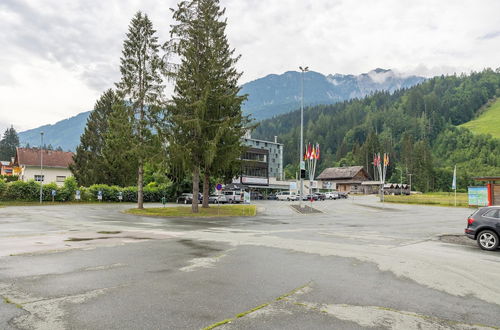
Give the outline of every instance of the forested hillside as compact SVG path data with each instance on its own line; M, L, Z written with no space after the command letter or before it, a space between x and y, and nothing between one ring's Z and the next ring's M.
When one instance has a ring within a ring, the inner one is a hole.
M323 168L336 165L364 165L373 175L372 160L374 152L388 152L391 156L391 164L388 176L394 175L392 181L399 181L400 173L396 168L401 169L405 183L408 172L413 175L414 188L424 191L433 190L449 190L451 185L452 168L456 163L459 176L459 186L463 188L472 183L471 178L478 175L500 174L500 141L487 135L473 135L468 129L455 127L474 118L477 111L489 101L500 95L500 70L486 70L468 75L435 77L411 88L397 91L393 93L379 92L365 98L331 105L306 108L304 116L305 127L304 134L305 142L319 142L323 149L322 157L318 173ZM288 164L287 173L292 176L299 160L300 113L296 111L275 118L263 121L253 134L257 138L269 139L276 135L285 145L284 164Z

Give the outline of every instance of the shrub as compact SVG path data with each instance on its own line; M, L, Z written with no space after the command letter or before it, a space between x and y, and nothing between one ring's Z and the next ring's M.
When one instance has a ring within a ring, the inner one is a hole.
M0 179L0 199L2 198L3 194L7 188L7 185L4 180Z
M69 177L65 179L63 187L60 190L60 194L66 201L70 201L74 200L75 197L75 193L78 188L77 182L75 178L73 177Z
M76 190L80 190L80 201L98 201L97 195L100 190L102 193L102 202L119 202L119 192L122 192L123 202L137 202L137 187L133 186L124 188L117 186L109 186L104 184L94 185L87 187L78 187L76 181L72 176L65 180L63 187L58 187L56 183L51 183L43 185L43 201L52 201L52 190L56 190L55 201L71 201L75 199ZM32 180L27 182L18 181L7 183L0 179L0 199L8 200L35 201L39 201L40 184ZM144 187L144 202L160 202L163 196L171 200L176 197L175 190L175 186L170 183L157 185L154 182Z
M7 184L7 188L4 194L4 199L11 200L31 201L35 201L39 199L40 184L33 180L27 181L29 182L17 181L11 182Z

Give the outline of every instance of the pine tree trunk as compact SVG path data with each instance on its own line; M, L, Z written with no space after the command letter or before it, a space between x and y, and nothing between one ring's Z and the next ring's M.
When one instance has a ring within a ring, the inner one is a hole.
M199 213L198 205L199 201L198 199L199 193L199 183L200 177L199 168L198 166L194 166L193 173L193 177L192 181L193 185L193 189L192 208L192 212L195 213Z
M137 188L138 190L138 209L142 209L144 208L143 203L143 163L142 159L139 159L138 174Z
M205 173L204 175L203 194L203 202L202 207L205 208L209 208L209 183L210 177L208 173Z

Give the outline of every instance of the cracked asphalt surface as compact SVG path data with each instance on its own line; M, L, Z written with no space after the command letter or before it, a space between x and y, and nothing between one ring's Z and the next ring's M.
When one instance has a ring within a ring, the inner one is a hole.
M313 205L323 213L308 215L297 214L287 202L267 201L258 202L258 216L250 218L169 219L129 215L121 212L134 205L120 204L10 207L0 209L0 329L200 329L212 326L224 329L500 329L500 251L486 252L453 236L462 234L466 219L473 210L378 203L374 197L357 197L349 200L317 202Z

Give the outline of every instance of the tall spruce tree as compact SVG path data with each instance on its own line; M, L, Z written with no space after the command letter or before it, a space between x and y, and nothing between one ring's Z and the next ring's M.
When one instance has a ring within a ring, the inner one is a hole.
M241 114L241 105L246 96L239 96L238 78L242 75L234 68L239 58L230 47L225 34L227 23L224 18L225 10L220 8L218 0L193 0L180 2L172 17L178 23L172 27L171 41L166 44L166 49L177 55L182 60L174 74L175 82L174 95L169 109L170 129L171 135L169 141L172 156L180 158L183 165L192 172L193 195L197 196L199 192L200 173L203 177L203 206L208 208L209 183L211 175L228 176L234 174L235 164L242 151L241 139L249 120ZM193 198L192 211L198 212L197 198Z
M133 113L131 108L126 106L123 102L114 105L111 112L108 117L108 128L104 135L104 145L102 151L102 160L107 184L125 187L135 185L137 178L137 170L138 164L137 155L134 148L129 147L136 144L136 137L133 132Z
M3 137L0 141L0 160L9 161L15 156L16 152L16 148L20 145L18 136L16 131L12 126L5 130Z
M132 122L134 130L136 145L131 145L137 156L138 209L143 209L143 167L150 151L151 127L154 121L154 116L161 103L162 93L164 88L161 72L163 62L159 55L159 45L153 25L147 15L138 11L131 21L126 39L123 46L120 71L122 76L120 82L116 84L119 95L125 100L127 105L133 113Z
M77 146L75 155L73 157L74 163L70 168L75 177L80 185L87 186L100 183L107 183L107 171L103 159L102 153L105 143L105 136L108 131L109 116L113 110L113 105L123 103L113 90L109 89L97 100L93 110L88 119L84 132L80 138L80 144Z

